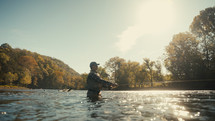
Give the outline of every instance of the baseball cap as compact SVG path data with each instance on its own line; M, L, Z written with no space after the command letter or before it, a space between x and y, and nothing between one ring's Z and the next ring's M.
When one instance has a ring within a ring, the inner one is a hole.
M100 65L100 64L93 61L93 62L90 63L90 67L91 67L95 65Z

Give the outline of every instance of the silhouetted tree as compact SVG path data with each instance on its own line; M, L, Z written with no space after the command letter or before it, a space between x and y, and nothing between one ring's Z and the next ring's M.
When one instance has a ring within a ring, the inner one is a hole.
M181 33L174 35L172 40L166 48L167 57L165 60L165 65L167 69L171 72L175 80L176 79L194 79L198 78L201 73L202 67L203 62L201 58L201 54L199 51L198 47L199 43L193 35L187 32L185 33Z
M190 26L191 32L195 35L197 36L200 41L200 50L203 56L204 63L206 67L207 75L204 75L208 78L212 77L215 78L215 7L209 7L204 10L200 11L200 14L196 16L193 20L192 24Z

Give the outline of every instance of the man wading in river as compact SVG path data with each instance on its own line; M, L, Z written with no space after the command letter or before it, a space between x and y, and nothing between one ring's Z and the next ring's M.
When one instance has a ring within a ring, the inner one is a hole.
M116 82L115 84L104 80L100 78L99 74L97 72L98 66L99 64L95 62L91 62L90 65L91 70L89 74L88 73L87 82L87 89L88 87L87 97L91 98L92 99L97 99L101 97L101 92L100 92L103 87L107 87L110 88L108 89L113 88L117 86Z

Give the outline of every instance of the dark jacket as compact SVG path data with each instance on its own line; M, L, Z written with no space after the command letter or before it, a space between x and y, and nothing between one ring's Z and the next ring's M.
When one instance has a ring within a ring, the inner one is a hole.
M97 72L90 70L92 71L88 74L87 81L87 85L88 91L94 91L98 93L100 92L103 87L108 87L112 85L113 84L100 78L99 74Z

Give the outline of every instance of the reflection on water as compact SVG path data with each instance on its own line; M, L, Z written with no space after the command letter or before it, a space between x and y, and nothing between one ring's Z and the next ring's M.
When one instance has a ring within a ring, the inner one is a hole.
M51 120L69 120L67 121L76 120L137 120L156 121L163 120L161 121L177 120L181 121L185 120L202 121L211 121L215 120L215 91L102 91L103 98L97 101L91 100L86 97L86 91L76 91L66 92L55 90L0 90L0 120Z

